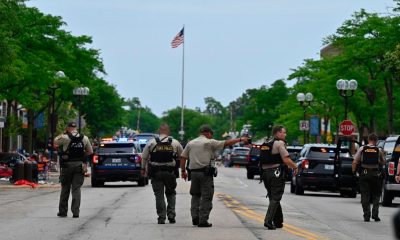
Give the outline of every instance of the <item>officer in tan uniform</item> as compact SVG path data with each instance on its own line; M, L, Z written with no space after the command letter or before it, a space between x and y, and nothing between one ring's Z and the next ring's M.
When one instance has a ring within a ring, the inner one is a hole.
M282 166L286 165L293 169L296 175L298 167L290 158L290 156L286 148L286 130L283 126L279 125L272 128L272 134L273 138L268 140L260 146L260 166L262 171L261 177L268 194L269 204L264 222L264 226L271 230L283 227L283 215L280 202L284 193L285 183L284 172Z
M81 187L84 181L84 175L87 169L85 157L94 153L88 137L78 133L75 122L69 122L65 132L55 138L55 146L61 154L60 155L60 160L61 174L60 172L61 191L59 205L59 211L57 216L66 218L68 210L68 200L71 191L72 193L72 198L71 209L74 218L78 218L80 213L81 191Z
M384 154L376 145L378 138L373 132L368 137L368 145L360 147L356 154L355 154L352 166L353 173L355 173L360 164L361 165L359 183L360 184L361 200L362 205L364 214L364 221L369 223L371 216L370 197L372 197L373 206L372 211L372 218L376 221L380 221L379 214L379 203L381 192L381 173L380 169L385 163Z
M175 175L176 161L181 155L183 149L180 143L168 135L170 135L170 127L166 124L160 124L159 131L160 136L154 139L149 140L144 149L142 155L142 170L147 170L150 177L152 186L156 200L156 206L158 217L158 224L164 224L167 216L170 223L175 223L176 211L175 212L176 196L176 188L177 184ZM168 206L165 205L164 192L168 203Z
M214 156L215 151L221 150L226 146L241 142L248 142L248 137L240 138L223 141L219 141L212 139L213 135L213 131L207 124L200 127L200 136L197 138L190 141L186 146L181 156L181 168L182 178L186 180L187 179L187 175L185 167L187 159L190 159L189 168L191 172L191 183L190 194L192 195L191 204L191 213L193 225L198 225L198 227L210 227L213 225L208 222L209 216L212 209L212 201L214 193L214 185L213 178L216 172L215 166L212 166L211 161Z

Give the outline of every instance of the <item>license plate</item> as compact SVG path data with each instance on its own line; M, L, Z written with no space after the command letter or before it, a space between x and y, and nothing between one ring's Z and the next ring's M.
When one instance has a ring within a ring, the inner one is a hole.
M112 161L112 163L121 163L121 159L119 158L113 158Z
M334 170L334 166L332 165L325 165L325 170Z

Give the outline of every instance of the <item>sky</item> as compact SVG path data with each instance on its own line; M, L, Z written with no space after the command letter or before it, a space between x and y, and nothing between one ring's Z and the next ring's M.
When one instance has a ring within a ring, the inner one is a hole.
M205 107L204 98L213 97L225 106L239 97L248 89L271 85L277 79L286 79L293 69L301 65L308 58L319 59L319 51L323 46L322 39L333 34L339 26L355 12L363 8L369 11L384 13L395 4L390 0L195 0L30 0L26 5L36 7L44 13L61 16L67 24L66 29L74 35L90 35L93 39L92 48L99 49L107 74L104 78L115 86L120 95L125 98L139 97L143 106L148 106L157 116L162 116L163 112L181 105L182 63L182 46L173 49L170 44L175 35L185 26L185 90L184 105L188 108ZM291 80L288 85L294 85Z

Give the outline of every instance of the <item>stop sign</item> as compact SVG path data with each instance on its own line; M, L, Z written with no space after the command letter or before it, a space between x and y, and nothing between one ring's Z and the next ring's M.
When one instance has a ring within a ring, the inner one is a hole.
M351 122L353 121L348 120L344 120L344 121L340 123L339 127L339 131L344 135L350 135L355 131L355 127L353 123Z

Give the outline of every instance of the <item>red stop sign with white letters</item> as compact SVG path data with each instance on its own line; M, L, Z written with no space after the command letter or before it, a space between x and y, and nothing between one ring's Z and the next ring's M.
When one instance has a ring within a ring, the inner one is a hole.
M355 131L355 127L353 123L351 122L353 121L348 120L344 120L344 121L340 123L339 127L339 131L344 135L350 135Z

